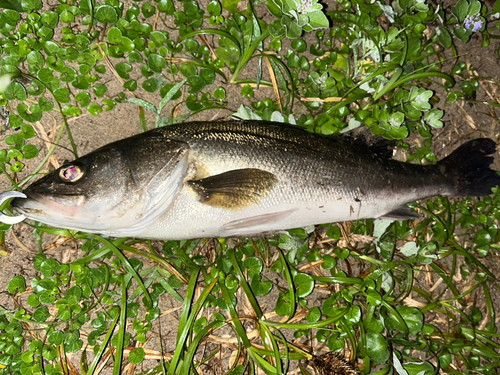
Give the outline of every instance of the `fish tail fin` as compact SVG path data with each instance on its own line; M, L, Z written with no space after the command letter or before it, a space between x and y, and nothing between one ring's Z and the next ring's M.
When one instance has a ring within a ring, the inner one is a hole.
M468 142L462 145L444 159L437 164L445 176L451 175L454 176L454 191L449 195L460 196L483 196L493 194L491 189L496 186L500 186L500 175L495 171L489 168L494 159L490 155L495 153L496 149L496 144L493 140L485 138L480 138Z

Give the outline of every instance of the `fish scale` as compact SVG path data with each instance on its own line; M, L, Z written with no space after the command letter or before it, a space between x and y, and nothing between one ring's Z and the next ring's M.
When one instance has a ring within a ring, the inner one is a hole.
M492 159L489 155L495 152L495 143L487 138L468 142L436 165L416 165L393 160L375 147L371 147L349 137L312 134L296 126L262 121L229 121L225 122L195 122L173 125L149 131L105 146L61 167L25 189L28 199L16 198L11 205L27 217L54 226L108 235L167 240L207 237L250 236L311 225L367 218L409 219L418 216L403 204L434 195L460 196L469 195L488 195L500 182L498 174L489 168Z

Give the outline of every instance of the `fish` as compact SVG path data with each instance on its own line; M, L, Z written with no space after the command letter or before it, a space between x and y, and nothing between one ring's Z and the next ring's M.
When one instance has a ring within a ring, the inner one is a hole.
M31 184L23 192L28 198L15 198L11 205L13 209L29 218L55 227L100 234L112 237L127 237L158 240L262 236L299 227L371 218L398 220L412 219L420 216L404 204L432 196L483 196L492 194L492 189L500 184L500 175L490 168L496 148L494 140L484 138L471 140L434 165L419 165L393 160L391 148L367 144L351 137L322 135L308 132L297 126L265 121L221 121L217 122L190 122L162 127L111 143L64 165Z

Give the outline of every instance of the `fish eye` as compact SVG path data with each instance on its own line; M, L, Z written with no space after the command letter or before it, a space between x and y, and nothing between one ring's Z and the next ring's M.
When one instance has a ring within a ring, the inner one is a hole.
M82 166L74 164L72 164L62 167L59 173L60 178L65 182L69 182L71 183L75 182L79 180L84 176L85 172L85 168Z

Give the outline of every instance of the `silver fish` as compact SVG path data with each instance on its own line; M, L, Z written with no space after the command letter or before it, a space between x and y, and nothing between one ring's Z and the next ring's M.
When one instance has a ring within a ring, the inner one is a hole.
M107 235L166 240L175 240L206 237L249 236L317 224L371 218L409 219L418 216L404 204L430 196L482 196L491 194L491 189L500 184L500 176L489 167L493 160L489 155L495 152L495 143L489 139L477 139L464 144L449 156L435 165L416 165L392 160L390 152L364 145L347 137L326 137L309 133L297 127L268 122L191 122L152 130L105 146L63 166L24 189L27 199L17 198L12 203L13 208L27 217L53 226Z

